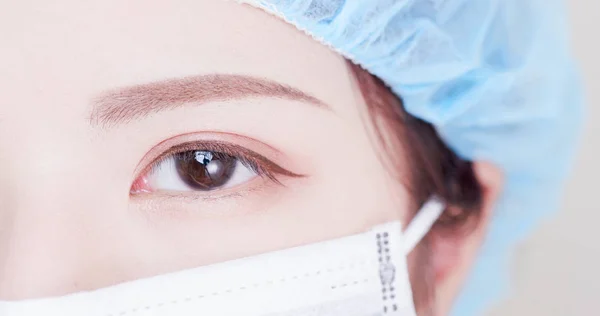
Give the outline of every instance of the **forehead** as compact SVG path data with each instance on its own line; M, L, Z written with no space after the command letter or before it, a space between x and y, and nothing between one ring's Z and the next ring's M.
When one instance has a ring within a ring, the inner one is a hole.
M130 0L79 1L69 0L55 1L31 0L0 3L0 36L3 40L3 48L0 52L0 85L9 93L0 98L0 110L16 101L25 106L53 100L70 103L65 97L78 104L102 90L177 77L215 73L243 74L263 77L301 88L327 102L335 103L340 97L339 91L348 85L343 59L289 25L259 10L230 1L212 0L172 0L166 1Z

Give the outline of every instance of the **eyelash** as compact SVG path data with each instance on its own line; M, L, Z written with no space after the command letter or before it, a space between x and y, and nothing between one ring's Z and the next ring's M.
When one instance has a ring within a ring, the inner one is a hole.
M229 143L213 141L198 141L194 142L189 142L177 145L170 148L161 154L147 167L138 175L138 177L153 173L166 160L176 155L188 152L202 150L226 154L235 157L238 161L261 177L266 178L275 183L281 185L277 176L302 177L302 175L296 174L281 167L263 156L256 153L241 146Z

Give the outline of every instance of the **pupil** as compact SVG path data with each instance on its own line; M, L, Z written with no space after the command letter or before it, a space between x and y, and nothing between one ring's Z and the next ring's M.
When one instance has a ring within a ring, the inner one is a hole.
M205 191L212 190L220 187L227 183L231 177L235 169L237 160L235 157L222 153L206 151L190 151L179 154L175 156L177 172L183 181L192 188Z

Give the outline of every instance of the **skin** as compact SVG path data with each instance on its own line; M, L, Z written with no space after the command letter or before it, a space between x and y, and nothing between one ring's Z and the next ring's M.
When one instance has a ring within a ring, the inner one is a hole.
M211 0L141 1L50 1L33 0L0 4L0 37L3 41L0 57L0 223L0 299L11 300L52 296L99 288L131 280L361 232L374 225L398 219L408 223L410 196L404 186L393 179L377 155L377 147L365 123L366 106L343 58L287 24L256 9L234 3ZM304 177L276 175L281 185L259 176L234 187L207 193L181 192L130 194L131 186L165 148L165 141L172 145L187 141L217 141L231 143L261 155L286 170ZM265 93L208 98L114 123L97 121L102 97L137 86L163 83L167 80L222 74L239 75L272 81L302 92L307 98ZM500 187L500 174L490 165L479 162L477 172L486 192L484 215L480 225L472 233L462 237L429 235L436 278L436 314L445 315L458 291L478 250L493 202Z

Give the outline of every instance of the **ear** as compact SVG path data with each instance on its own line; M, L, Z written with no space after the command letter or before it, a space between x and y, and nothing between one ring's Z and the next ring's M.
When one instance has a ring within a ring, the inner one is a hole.
M482 190L483 203L480 216L475 224L467 227L467 231L459 229L455 232L450 231L438 232L432 231L430 239L431 254L436 277L435 303L437 316L443 316L448 315L457 296L470 271L485 237L495 204L503 186L503 180L502 172L492 164L484 162L475 162L473 166L475 174Z

